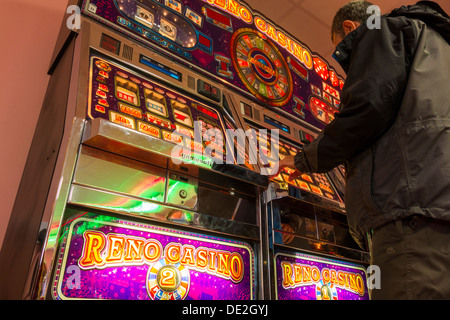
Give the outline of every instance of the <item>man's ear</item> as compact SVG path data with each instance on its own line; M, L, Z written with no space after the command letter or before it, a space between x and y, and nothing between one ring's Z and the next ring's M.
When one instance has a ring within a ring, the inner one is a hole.
M345 20L343 23L343 28L345 36L357 28L360 24L361 23L349 20Z

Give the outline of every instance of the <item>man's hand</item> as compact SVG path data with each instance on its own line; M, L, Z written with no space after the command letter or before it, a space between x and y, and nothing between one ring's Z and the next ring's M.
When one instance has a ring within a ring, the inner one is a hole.
M286 157L279 161L278 171L276 172L277 173L272 175L268 178L272 179L279 175L281 171L285 168L290 168L294 169L295 168L295 164L294 157L296 156L291 155L290 156L286 156ZM296 170L288 177L288 181L291 181L301 175L301 173L297 170Z

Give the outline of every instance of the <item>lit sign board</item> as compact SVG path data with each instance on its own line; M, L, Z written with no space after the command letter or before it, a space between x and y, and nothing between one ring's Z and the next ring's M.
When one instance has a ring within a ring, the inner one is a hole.
M58 299L109 299L132 300L248 300L255 299L254 292L255 281L254 268L254 252L248 244L236 241L136 223L106 216L87 214L71 222L66 226L53 288L54 297Z
M369 300L369 295L366 283L366 272L363 266L342 261L292 252L293 253L277 253L275 257L277 286L277 296L278 300Z

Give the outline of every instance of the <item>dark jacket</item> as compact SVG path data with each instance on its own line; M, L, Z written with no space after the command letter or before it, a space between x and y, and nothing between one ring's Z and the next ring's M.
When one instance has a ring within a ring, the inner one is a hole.
M295 156L296 168L302 172L327 172L339 164L345 163L347 171L345 201L350 233L362 248L367 232L393 220L415 214L450 221L450 20L447 14L435 4L425 1L412 6L402 7L381 18L381 29L370 29L364 24L346 36L336 49L335 57L348 75L342 91L341 109L334 119L311 144L304 146L303 151Z

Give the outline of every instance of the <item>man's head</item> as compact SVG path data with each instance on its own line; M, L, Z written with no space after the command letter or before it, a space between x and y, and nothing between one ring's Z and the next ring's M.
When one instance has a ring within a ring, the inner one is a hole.
M332 41L335 46L349 33L357 28L360 24L365 23L368 18L371 14L367 12L367 8L373 4L367 1L356 0L348 3L338 10L333 20L332 25L331 33Z

